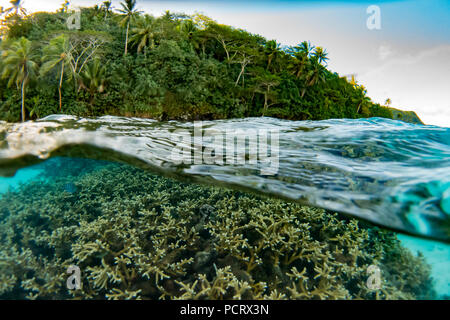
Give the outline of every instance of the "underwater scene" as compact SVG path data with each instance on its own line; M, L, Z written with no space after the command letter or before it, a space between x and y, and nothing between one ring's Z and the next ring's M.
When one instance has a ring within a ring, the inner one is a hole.
M320 299L324 300L345 299L446 299L450 299L450 128L412 124L382 118L311 121L290 121L264 117L196 122L161 121L122 117L79 118L72 116L54 115L40 120L17 123L0 122L0 299L246 299Z

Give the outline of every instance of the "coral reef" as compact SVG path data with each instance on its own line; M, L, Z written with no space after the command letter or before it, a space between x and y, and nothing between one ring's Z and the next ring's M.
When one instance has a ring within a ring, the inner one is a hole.
M84 161L84 165L63 165L55 178L27 184L17 191L6 193L0 199L0 299L420 299L434 297L429 267L421 257L416 257L402 247L394 234L336 214L283 201L230 190L182 183L150 174L137 168L119 164L97 164L92 168L86 160L65 160L71 162ZM67 269L72 264L81 269L82 289L70 290L66 288ZM382 281L380 290L368 290L366 283L368 276L367 270L370 265L377 265L381 270ZM52 170L53 166L47 165L46 170Z

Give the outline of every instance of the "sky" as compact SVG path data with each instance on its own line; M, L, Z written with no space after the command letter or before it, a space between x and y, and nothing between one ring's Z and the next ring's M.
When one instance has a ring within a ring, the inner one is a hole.
M328 63L329 69L342 75L355 75L357 81L366 87L373 101L383 103L390 97L394 108L415 111L425 124L450 127L450 0L384 0L349 0L343 1L333 0L306 0L219 1L177 1L169 0L152 1L138 0L138 8L156 16L160 15L166 10L191 14L198 12L208 15L219 23L228 24L277 41L283 45L295 45L307 39L314 45L326 48L330 59ZM30 12L39 11L54 11L61 6L63 0L51 0L41 1L25 0L24 5ZM98 0L71 0L71 6L88 6L103 2ZM379 20L373 20L373 11L367 12L367 8L374 5L379 8ZM379 28L368 28L368 22L379 21ZM0 0L0 6L8 7L9 0ZM119 8L119 1L112 1L115 9Z

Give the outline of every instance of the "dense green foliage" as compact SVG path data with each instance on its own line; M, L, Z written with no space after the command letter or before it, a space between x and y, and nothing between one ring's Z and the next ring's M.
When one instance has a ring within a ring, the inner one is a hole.
M398 120L400 120L408 123L423 124L421 120L414 111L407 111L399 110L394 108L390 108L391 111L393 115L393 119Z
M56 113L72 114L81 116L118 115L148 117L160 119L212 119L257 116L269 116L295 120L339 118L382 117L393 118L389 108L372 103L364 87L326 69L327 53L322 47L314 47L307 41L293 47L283 47L275 41L218 23L200 14L192 16L167 12L158 18L137 11L135 1L126 0L117 13L112 12L110 2L106 1L101 5L81 10L81 29L69 30L66 20L75 13L68 11L67 4L55 13L43 12L27 15L18 1L9 11L3 12L0 69L4 70L15 68L22 74L18 77L4 71L0 80L0 120L17 121L21 119L20 106L24 97L25 119L33 119ZM32 74L8 62L11 56L17 55L18 42L30 48L31 63L37 65L41 71Z

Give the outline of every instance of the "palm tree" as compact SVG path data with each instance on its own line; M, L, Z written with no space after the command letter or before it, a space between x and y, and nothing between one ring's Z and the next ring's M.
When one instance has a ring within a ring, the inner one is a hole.
M295 53L293 58L291 62L288 67L293 74L295 75L297 79L301 76L305 69L308 63L308 60L307 55L301 52L296 52L298 53Z
M51 40L48 46L43 49L44 55L42 59L44 63L41 68L40 72L41 76L45 75L47 73L55 67L59 67L59 85L58 89L59 93L59 107L62 111L62 87L64 76L65 68L69 65L70 61L68 53L69 51L69 45L68 36L62 35Z
M298 51L304 53L308 58L310 57L313 50L314 50L314 45L313 47L309 41L303 41L302 43L297 46Z
M192 40L194 36L194 34L198 31L198 27L196 23L192 20L191 19L187 19L187 20L182 21L178 28L179 28L180 31L186 35L189 40Z
M309 60L308 68L309 70L306 75L305 78L305 82L306 80L305 86L303 87L301 96L303 97L306 91L307 87L311 87L319 83L327 81L326 80L326 76L325 71L326 69L319 63L317 58L313 58L312 60Z
M358 105L356 113L359 114L361 110L364 114L364 111L369 109L369 108L372 103L371 99L364 94L359 100L358 103Z
M136 27L131 30L130 42L137 46L137 52L140 53L142 49L148 47L153 48L155 44L155 38L159 33L159 29L155 22L157 22L155 18L146 14L143 18L138 20Z
M313 57L317 58L317 59L319 63L325 62L330 59L327 57L328 53L322 47L318 47L314 49Z
M27 15L27 11L26 10L23 6L23 1L19 0L11 0L10 3L13 6L2 11L2 14L6 14L7 15L12 13L17 16L21 16L19 15L25 16Z
M118 11L123 14L123 18L120 23L123 28L126 24L126 33L125 50L124 55L127 55L128 41L128 39L130 24L142 11L135 10L136 6L136 0L124 0L126 1L120 3L122 7L123 8L118 10Z
M323 66L319 63L317 59L313 59L310 64L310 70L308 74L307 75L307 85L309 86L313 86L318 83L323 82L325 82L325 70Z
M81 76L81 80L80 87L88 91L90 95L90 104L92 105L95 97L95 93L100 93L104 92L106 85L106 68L99 59L95 59L93 63L88 66Z
M71 1L65 0L63 4L61 6L60 11L63 13L67 13L69 8L70 2Z
M8 79L8 87L10 87L14 82L21 91L22 103L22 123L25 119L25 95L27 86L30 80L35 74L38 68L37 61L38 57L30 41L23 37L22 37L11 44L2 54L2 79Z
M387 98L384 104L386 107L390 107L392 103L392 100L389 98Z
M356 87L358 86L355 74L353 74L352 73L351 78L350 84L355 87Z
M111 11L113 7L112 6L112 2L110 1L104 1L102 4L101 8L105 11L105 22L106 20L108 15Z
M265 48L265 52L267 56L268 62L267 66L267 70L269 70L269 68L272 62L276 61L276 60L280 55L280 44L278 44L275 40L271 40L267 42Z

